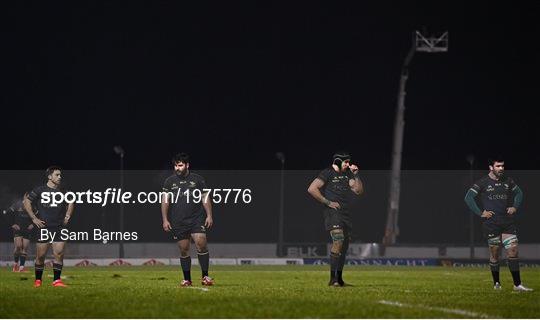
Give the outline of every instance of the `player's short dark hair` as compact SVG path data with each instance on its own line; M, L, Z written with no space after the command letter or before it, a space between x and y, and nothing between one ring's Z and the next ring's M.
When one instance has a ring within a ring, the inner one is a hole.
M46 177L47 177L53 173L53 172L57 170L62 171L61 167L53 165L54 166L51 166L47 168L45 174L46 172Z
M488 165L490 166L492 166L496 163L494 162L504 162L504 158L501 156L496 156L498 157L493 157L488 159Z
M185 164L188 164L189 162L189 155L186 153L179 153L175 155L172 160L172 163L175 164L179 162L181 162Z

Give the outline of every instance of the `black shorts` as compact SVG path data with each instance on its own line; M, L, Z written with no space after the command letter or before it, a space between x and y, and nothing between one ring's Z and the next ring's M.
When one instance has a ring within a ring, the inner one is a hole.
M66 240L62 240L61 234L62 230L63 230L67 229L62 226L57 226L59 227L42 228L38 228L36 232L36 242L39 243L49 243L51 242L50 238L41 238L42 230L47 230L49 235L54 232L55 232L55 237L53 242L66 242Z
M482 225L483 236L487 239L500 236L502 234L512 234L517 235L517 229L516 225L514 221L491 221L491 219L484 219Z
M28 230L28 226L30 225L23 226L19 225L20 229L18 230L12 229L13 231L13 237L22 237L25 239L31 239L34 229L35 228Z
M324 209L323 213L325 228L328 232L329 231L337 229L352 230L352 224L349 215L348 211L332 209L328 208Z
M177 241L191 238L191 234L198 233L206 233L206 227L204 226L205 222L205 218L198 218L192 223L188 223L173 225L171 232L173 239Z

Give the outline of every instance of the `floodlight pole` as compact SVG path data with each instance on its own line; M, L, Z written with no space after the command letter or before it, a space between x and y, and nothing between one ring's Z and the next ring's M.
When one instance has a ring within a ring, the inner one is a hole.
M120 188L119 192L123 192L124 186L124 158L125 152L121 146L114 146L114 152L119 155L120 161ZM122 235L124 232L124 203L122 201L120 205L119 228ZM125 257L123 236L120 238L119 245L119 253L118 255L121 260Z
M474 221L474 217L475 215L471 212L469 212L469 236L470 256L470 260L474 259L475 253L475 244L474 237L475 239ZM469 174L470 186L472 186L474 182L474 177L473 172L474 168L475 156L471 154L467 156L467 161L469 164Z
M280 179L280 205L279 210L278 231L277 255L279 257L285 256L284 251L284 172L285 156L283 152L279 152L275 154L277 158L281 164Z
M416 31L414 35L412 44L402 66L398 95L394 129L394 140L393 144L389 199L387 211L387 219L383 243L385 245L391 245L396 243L397 236L399 235L398 217L399 211L400 189L401 165L404 127L405 123L404 120L406 87L409 71L409 66L413 58L416 51L421 51L430 53L435 52L446 52L448 44L448 34L446 31L440 38L425 38L420 32Z

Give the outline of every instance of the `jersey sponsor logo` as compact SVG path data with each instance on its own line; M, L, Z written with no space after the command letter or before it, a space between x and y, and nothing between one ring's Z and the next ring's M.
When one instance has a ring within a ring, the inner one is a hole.
M488 195L488 199L491 200L507 200L508 196L505 194L495 194L493 195Z

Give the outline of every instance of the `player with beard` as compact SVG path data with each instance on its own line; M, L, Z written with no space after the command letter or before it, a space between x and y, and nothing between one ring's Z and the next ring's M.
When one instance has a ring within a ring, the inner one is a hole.
M507 261L513 280L515 291L532 291L532 289L523 286L521 282L518 254L518 245L517 230L515 222L516 213L523 199L523 192L513 179L505 175L504 159L498 158L494 160L489 160L489 168L490 172L485 176L473 184L466 194L465 201L471 211L481 217L483 233L487 240L490 252L490 258L489 262L495 289L500 290L501 288L499 276L499 258L501 245L506 249ZM478 197L481 209L474 198Z
M202 274L201 284L207 286L214 285L214 281L209 275L209 256L206 233L213 224L211 200L207 193L206 183L203 177L190 171L189 155L179 152L172 161L175 173L164 181L163 189L166 193L162 198L161 211L164 231L171 233L180 250L180 261L184 278L181 282L181 286L185 287L192 286L191 275L191 267L190 244L192 238L197 250L198 259ZM199 191L200 198L196 197L195 189Z
M330 234L332 241L332 245L330 255L330 280L329 285L334 286L344 286L345 284L342 278L342 273L350 240L350 235L352 228L350 208L350 203L352 196L363 194L363 184L358 175L358 167L350 162L351 156L346 152L341 152L334 154L332 165L319 173L318 177L313 180L308 189L311 196L324 205L323 211L325 227Z

